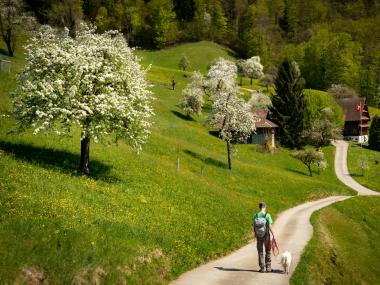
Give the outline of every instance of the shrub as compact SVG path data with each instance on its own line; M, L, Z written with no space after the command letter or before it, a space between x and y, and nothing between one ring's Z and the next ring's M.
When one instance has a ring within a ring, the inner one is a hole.
M380 116L378 115L376 115L372 120L372 122L369 131L369 147L372 149L380 151Z

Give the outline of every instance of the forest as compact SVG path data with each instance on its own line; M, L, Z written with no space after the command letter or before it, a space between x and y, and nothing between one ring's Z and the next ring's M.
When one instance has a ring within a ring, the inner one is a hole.
M130 45L147 49L160 49L182 42L209 40L228 46L240 57L244 58L259 55L265 67L265 73L275 73L276 67L285 58L292 59L298 62L302 74L306 81L306 88L326 90L333 84L344 84L353 88L372 105L379 106L380 99L380 2L376 0L164 0L62 0L27 0L27 10L32 11L40 22L60 26L64 25L72 31L80 19L94 23L100 32L111 29L119 30L124 34Z

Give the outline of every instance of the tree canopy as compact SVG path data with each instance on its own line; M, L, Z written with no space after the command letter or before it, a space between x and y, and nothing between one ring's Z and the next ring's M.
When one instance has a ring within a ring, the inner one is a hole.
M150 118L154 113L150 105L151 96L145 76L146 71L140 66L139 61L127 44L124 38L120 33L112 31L101 34L95 33L95 29L83 23L76 33L76 38L69 37L69 30L58 31L48 26L42 26L26 47L26 64L18 79L18 86L13 95L13 112L20 130L25 130L31 126L35 134L42 132L46 134L68 135L74 125L81 129L82 153L82 159L87 158L87 165L82 165L82 172L89 173L88 163L89 145L90 140L99 141L113 133L116 140L123 138L138 152L149 136Z

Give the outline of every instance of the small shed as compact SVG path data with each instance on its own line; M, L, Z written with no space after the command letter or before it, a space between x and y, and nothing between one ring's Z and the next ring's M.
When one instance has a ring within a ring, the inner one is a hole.
M345 139L358 141L359 142L368 142L368 133L370 117L367 104L365 98L344 98L342 99L337 99L337 103L342 107L344 114L345 118L345 122L344 126L343 135Z
M269 142L272 148L275 148L275 130L278 126L274 123L267 119L268 114L268 110L262 109L260 109L252 111L255 115L257 119L256 124L255 122L256 132L251 135L248 140L247 143L256 144L264 144Z

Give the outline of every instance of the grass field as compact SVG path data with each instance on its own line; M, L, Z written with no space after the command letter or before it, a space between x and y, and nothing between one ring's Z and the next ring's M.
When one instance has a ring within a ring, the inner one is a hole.
M26 275L42 273L50 284L81 284L86 280L102 279L104 284L164 284L186 271L206 261L225 254L247 242L251 237L251 217L259 201L266 200L274 217L280 211L305 201L337 194L353 194L337 180L333 170L333 147L324 148L328 161L327 170L311 178L302 164L289 156L289 150L283 149L272 155L257 153L254 145L239 145L237 155L233 159L233 172L227 171L225 145L203 126L203 116L190 119L184 116L178 106L181 90L188 82L183 72L175 70L177 62L167 59L186 53L196 67L204 72L213 56L228 55L228 50L202 41L197 48L195 43L160 52L139 52L144 58L144 64L154 63L148 77L157 84L152 88L157 99L154 104L156 114L151 136L142 153L137 155L125 144L91 145L91 177L78 176L76 169L79 162L79 131L74 129L71 137L63 138L40 135L34 136L29 132L21 134L9 134L15 121L6 115L11 106L9 94L15 87L15 73L22 68L23 58L19 53L13 60L12 73L0 75L0 279L3 284L20 283ZM171 91L167 83L173 74L178 78L177 90ZM176 170L176 158L180 157L180 171Z
M295 285L308 284L306 285L333 284L380 284L380 243L378 242L380 235L380 207L379 209L380 198L376 197L355 197L323 209L316 213L312 217L312 223L314 226L314 235L310 243L309 243L293 276L290 283Z
M361 184L371 189L376 191L380 191L380 152L373 150L367 148L367 146L363 146L363 148L360 148L360 145L355 143L351 143L349 148L348 157L348 166L351 176ZM364 156L367 162L368 169L365 169L362 173L362 169L359 164L361 156Z

